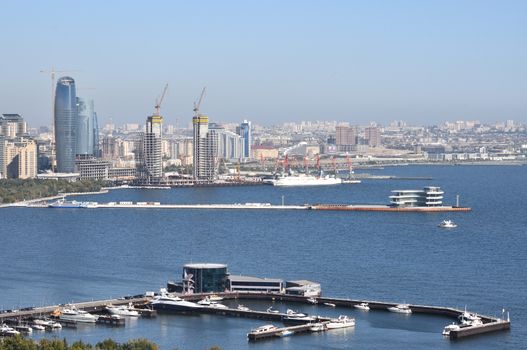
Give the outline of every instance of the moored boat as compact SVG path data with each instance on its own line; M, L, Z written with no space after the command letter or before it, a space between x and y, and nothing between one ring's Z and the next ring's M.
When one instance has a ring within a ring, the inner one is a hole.
M408 304L400 304L390 307L388 307L387 310L392 312L406 314L411 314L412 312Z
M352 327L355 326L355 319L349 317L345 315L341 315L336 319L331 319L326 325L326 326L328 330L332 329L336 329Z
M451 220L443 220L438 226L442 228L455 228L458 226Z
M360 310L367 311L371 310L370 309L369 304L365 302L362 303L353 305L355 306L353 307L356 308Z
M65 307L60 310L59 320L79 322L84 323L96 323L98 316L93 315L83 310L79 310L74 307Z

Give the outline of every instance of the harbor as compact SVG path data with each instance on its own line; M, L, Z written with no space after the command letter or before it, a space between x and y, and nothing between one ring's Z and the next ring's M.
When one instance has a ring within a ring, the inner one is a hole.
M314 299L321 307L321 313L329 305L333 305L344 313L349 313L356 305L367 304L372 312L384 312L397 305L397 303L388 302L321 297L316 298L275 293L257 293L228 292L224 293L197 293L186 295L178 295L178 298L189 301L196 301L205 299L214 295L222 300L253 300L271 302L280 302L287 305L294 304L312 304ZM104 312L106 305L124 305L133 304L135 310L142 310L142 315L152 317L155 313L148 304L154 296L138 296L131 298L120 298L68 304L68 308L94 313ZM282 322L291 314L287 313L273 312L269 310L253 310L224 307L209 307L205 306L192 310L194 314L207 314L225 317L250 318L268 321ZM511 326L511 320L477 314L482 322L474 325L467 324L449 332L448 339L453 340L500 331L508 331ZM41 318L50 319L61 306L57 305L34 308L28 310L0 310L0 323L11 324L29 324L32 320ZM313 324L324 324L332 321L332 317L323 316L316 316L309 322L286 327L279 327L268 332L248 334L249 340L258 340L275 336L285 331L290 331L294 334L298 333L309 332ZM457 320L463 315L474 313L455 308L409 304L412 313L436 316L444 316ZM99 316L98 325L123 326L126 318L118 318L111 321L111 318ZM65 321L58 318L54 318L65 327L76 327L77 321ZM438 330L439 336L442 330Z

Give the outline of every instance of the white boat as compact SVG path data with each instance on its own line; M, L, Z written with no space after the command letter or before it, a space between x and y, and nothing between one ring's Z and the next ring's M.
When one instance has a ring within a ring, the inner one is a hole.
M329 175L317 177L312 175L298 174L300 175L279 176L274 179L264 181L267 183L269 183L275 186L281 186L285 187L296 186L313 186L336 185L341 184L342 180L339 178L329 176Z
M211 302L209 298L207 297L197 302L197 304L204 306L210 306L211 304Z
M475 314L468 312L465 310L458 318L461 324L464 325L473 325L471 326L479 325L483 324L481 318L479 317Z
M322 323L316 323L312 325L309 330L312 332L319 332L323 331L327 329L326 324Z
M369 304L365 302L362 303L353 305L355 306L353 307L356 308L360 310L367 311L371 310L370 309Z
M208 295L208 299L212 301L222 301L224 298L220 296L214 294L209 296Z
M118 306L108 305L105 307L108 312L112 315L126 316L131 317L139 317L140 313L136 310L134 310L133 306L129 304L128 306L122 305Z
M308 315L304 313L297 312L291 309L287 309L286 313L288 317L289 316L300 317L304 317Z
M442 228L455 228L458 226L451 220L443 220L438 226Z
M167 311L180 312L191 312L199 309L205 306L197 303L187 301L180 298L176 296L170 296L166 293L162 293L162 294L153 298L150 303L155 310Z
M46 330L46 328L53 329L61 329L62 327L62 325L60 323L49 320L48 319L44 320L39 319L35 319L34 321L33 319L33 325L36 326L43 326Z
M286 337L294 334L294 332L290 330L285 330L283 331L279 333L278 332L278 336L282 337Z
M392 307L389 307L388 310L392 312L406 314L411 314L412 312L408 304L399 304Z
M459 330L461 328L458 324L454 323L451 324L446 326L445 326L442 333L445 336L449 336L451 331L455 330Z
M204 298L196 303L202 306L209 307L220 308L225 309L229 307L219 303L216 301L212 300L208 297Z
M251 330L250 333L257 334L270 332L275 331L279 328L271 324L267 324L269 325L264 325Z
M247 307L241 304L240 303L237 307L237 310L244 311L249 311L251 310Z
M272 306L270 307L266 310L268 313L279 313L279 310L272 309L274 308Z
M69 307L71 308L63 308L60 313L59 319L63 320L79 322L86 323L94 323L98 320L98 316L93 315L83 310L79 310L73 307Z
M5 336L12 336L19 335L20 333L20 332L10 327L5 324L1 324L0 327L0 335Z
M31 326L34 330L39 331L44 331L46 329L45 326L38 324L32 324Z
M327 302L325 302L324 305L331 307L336 307L336 304Z
M311 304L318 304L318 300L316 298L310 297L312 298L308 298L306 301Z
M352 327L355 326L355 319L349 317L345 315L340 315L338 319L331 319L326 325L326 326L328 330L332 329L336 329Z
M213 308L224 309L228 309L228 306L225 305L214 301L211 301L209 307Z
M33 328L31 326L27 325L18 325L13 328L21 333L26 334L31 334L33 332Z

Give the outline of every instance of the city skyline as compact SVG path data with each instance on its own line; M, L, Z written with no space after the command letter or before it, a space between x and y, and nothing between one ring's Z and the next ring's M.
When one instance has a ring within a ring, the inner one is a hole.
M192 116L192 105L204 85L209 88L201 111L212 119L230 121L248 119L264 125L303 120L340 120L363 124L373 120L386 125L392 120L404 120L413 124L436 124L445 120L476 119L486 122L511 119L521 122L527 121L527 108L524 96L527 89L527 50L523 44L527 31L527 4L521 1L447 2L378 2L377 6L355 2L270 2L254 4L233 1L226 3L203 2L199 4L157 2L153 4L104 4L100 2L76 5L84 17L68 16L69 7L62 0L48 4L33 4L29 7L16 3L4 4L4 26L14 28L16 18L24 18L27 25L0 34L0 42L10 55L2 55L0 69L4 82L0 95L0 105L5 113L20 113L33 125L49 125L51 120L50 78L38 72L53 67L76 80L79 94L96 101L101 125L111 118L117 123L141 121L152 112L159 89L166 83L171 84L162 111L167 124L187 125ZM68 46L55 38L66 35ZM89 18L98 18L96 27Z

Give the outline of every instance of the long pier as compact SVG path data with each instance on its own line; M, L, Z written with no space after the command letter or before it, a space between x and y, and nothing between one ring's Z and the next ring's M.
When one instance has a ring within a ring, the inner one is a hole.
M223 204L163 204L156 202L138 202L136 203L125 201L119 202L111 202L107 203L87 202L78 203L79 207L72 208L67 206L58 208L63 209L168 209L183 210L187 209L210 210L306 210L329 211L359 211L382 212L464 212L471 211L471 208L466 207L448 206L422 207L396 207L387 205L365 204L315 204L293 205L274 205L270 203L245 203ZM43 208L50 208L48 203L36 203L38 204L17 205L20 207Z
M453 340L492 332L509 330L511 326L510 320L506 320L491 316L478 314L483 324L479 325L465 326L450 332L449 338ZM276 321L281 321L287 315L283 313L276 313L254 310L242 310L230 308L204 307L196 310L196 312L221 315L231 317L243 317ZM309 304L308 297L274 293L224 292L225 293L214 293L226 299L237 299L304 303ZM118 305L132 303L136 305L146 305L152 297L140 296L129 298L109 299L68 304L68 305L91 312L102 312L107 304ZM57 309L65 305L53 305L51 306L0 311L0 323L10 320L19 320L49 316ZM331 303L338 307L352 308L358 304L366 302L373 311L377 310L386 311L390 307L397 305L397 303L377 301L321 297L316 298L317 304ZM450 318L456 319L466 311L454 308L435 306L408 304L413 313L451 317ZM179 296L184 299L191 301L197 301L211 295L211 293L200 293ZM315 322L328 322L329 318L319 316ZM149 314L152 310L139 308Z

